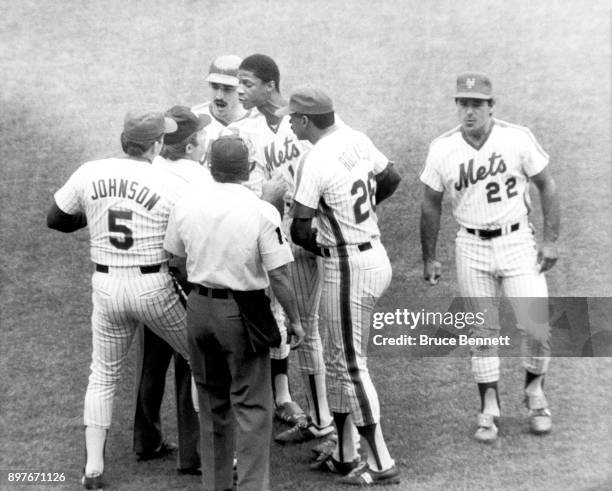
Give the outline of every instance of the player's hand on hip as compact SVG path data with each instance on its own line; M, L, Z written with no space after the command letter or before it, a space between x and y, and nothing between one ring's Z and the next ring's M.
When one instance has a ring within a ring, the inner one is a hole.
M294 349L301 345L305 337L305 333L302 327L299 319L290 323L287 329L287 341L290 345L290 349Z
M429 259L424 261L424 268L423 279L431 285L436 285L438 282L441 275L442 269L441 263L434 259Z
M557 261L558 257L558 251L557 247L554 243L550 242L543 242L540 246L538 251L537 258L538 267L540 272L544 272L550 270L554 266Z

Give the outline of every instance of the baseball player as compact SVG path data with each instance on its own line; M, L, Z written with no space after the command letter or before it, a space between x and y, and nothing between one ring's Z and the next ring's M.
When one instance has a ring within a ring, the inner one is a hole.
M493 118L494 102L490 79L479 73L465 73L458 76L455 97L460 125L431 142L425 166L420 177L425 187L421 218L421 237L424 266L424 279L435 285L441 275L441 265L436 259L435 251L440 222L442 197L446 190L450 195L454 216L460 226L456 240L456 261L459 290L473 311L487 312L486 322L481 326L476 325L470 334L475 338L488 338L498 335L499 327L497 307L491 299L497 297L501 286L513 306L518 324L523 333L522 346L526 371L525 395L531 432L542 434L552 430L551 415L543 389L544 377L548 369L550 352L546 281L543 273L551 268L557 260L556 242L559 231L559 204L555 183L548 165L550 159L527 128ZM494 420L500 416L498 389L499 362L495 345L477 345L472 351L471 366L480 394L481 404L475 438L482 443L495 441L498 431ZM530 209L528 184L531 180L540 192L544 221L544 239L538 249L528 217Z
M124 360L139 323L144 323L187 359L186 312L180 301L168 268L169 253L164 250L162 245L169 215L179 191L170 187L166 173L150 164L162 148L164 134L176 131L177 123L160 112L132 111L126 115L121 141L126 157L87 162L82 165L54 195L55 201L48 212L47 226L68 233L88 225L90 234L91 260L96 264L92 279L92 363L84 406L84 420L87 459L82 484L88 489L103 488L104 450L107 432L111 423L113 400Z
M373 307L391 282L391 265L381 241L375 208L378 203L392 195L401 180L390 161L375 147L367 136L348 127L335 124L334 108L331 99L319 89L304 86L291 95L289 104L277 113L289 115L292 128L298 138L310 141L313 145L296 177L295 205L291 233L294 242L312 252L322 254L324 266L321 317L326 329L326 356L330 403L339 440L333 454L315 463L311 468L343 474L340 483L365 486L400 483L399 471L386 446L380 425L380 410L378 397L367 368L367 348L369 328ZM351 434L354 423L365 443L367 461L362 464ZM318 232L313 233L312 222L316 213Z
M162 457L177 447L164 441L161 429L160 411L165 385L166 374L171 358L174 357L174 371L175 375L178 437L178 473L183 474L200 474L200 459L198 448L199 423L192 403L191 371L186 360L172 350L171 346L145 326L138 334L141 342L137 343L138 359L137 371L138 375L136 409L134 423L134 448L140 461ZM206 151L205 128L211 121L210 116L204 115L197 116L186 106L175 106L166 112L166 116L172 118L177 124L178 130L165 136L161 156L154 158L153 165L165 171L174 188L182 189L194 184L204 187L212 181L209 171L199 163ZM171 269L179 280L182 291L188 294L190 285L171 264Z
M303 378L308 405L309 419L291 398L288 385L288 347L282 342L280 350L272 350L272 373L274 382L277 418L295 427L276 435L275 440L280 443L300 442L331 435L333 431L332 417L328 406L322 345L318 327L318 315L321 287L317 257L310 252L291 244L295 261L289 265L292 286L297 295L301 321L306 334L305 340L297 350L299 371ZM309 142L300 142L292 130L288 117L275 115L275 111L286 103L279 90L280 74L276 62L267 55L255 54L245 58L240 65L238 95L245 109L257 109L258 115L243 121L239 126L241 136L251 141L255 151L255 160L264 164L267 177L279 175L287 187L281 204L284 234L289 236L290 213L295 177L300 162L310 147ZM273 301L275 316L279 325L284 325L284 315L278 304Z
M195 114L208 116L213 120L206 128L207 151L203 159L204 164L207 168L210 164L208 150L213 141L224 135L241 134L241 127L259 114L256 108L245 109L239 99L237 89L239 85L238 71L242 58L235 55L219 55L211 64L206 78L211 92L211 101L194 106L192 110ZM262 159L256 159L255 151L249 139L245 139L250 147L250 153L251 167L248 181L242 184L255 192L258 196L266 201L276 204L285 193L286 187L279 175L272 179L267 173Z

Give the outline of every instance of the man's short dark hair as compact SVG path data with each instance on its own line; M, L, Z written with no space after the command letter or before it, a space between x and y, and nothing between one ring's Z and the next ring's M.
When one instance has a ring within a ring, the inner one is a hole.
M254 54L245 58L241 63L239 69L253 72L254 75L265 83L272 81L274 81L278 91L280 91L280 74L279 69L275 61L269 56L261 54Z
M487 102L489 106L489 107L493 107L494 103L495 105L495 99L493 98L489 98L491 99L479 99L477 100L482 100ZM461 97L463 98L455 98L455 102L456 104L458 103L460 99L470 99L466 97Z
M175 161L185 157L186 153L186 148L189 143L195 146L199 145L198 144L198 131L188 136L183 140L174 144L164 144L160 155L168 160Z
M332 110L332 112L321 114L306 115L309 120L313 123L315 127L321 130L327 128L331 126L335 123L335 114Z
M128 155L135 157L139 157L146 153L153 145L156 142L161 142L162 140L163 134L161 135L157 139L148 141L141 142L137 142L130 140L129 141L123 132L121 135L121 144L123 152Z

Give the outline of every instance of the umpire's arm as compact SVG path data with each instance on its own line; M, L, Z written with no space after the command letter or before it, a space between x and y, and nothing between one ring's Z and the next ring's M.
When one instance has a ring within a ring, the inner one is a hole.
M64 213L54 201L47 214L47 226L52 229L67 233L73 232L87 226L87 220L85 214L81 212L77 212L75 215Z
M393 162L389 161L384 170L375 176L376 182L377 184L375 197L377 204L391 196L396 190L401 180L401 177L395 169Z
M436 259L436 247L441 218L443 193L435 190L429 186L425 185L423 202L421 207L420 228L421 243L424 266L424 279L432 284L436 284L441 274L441 265Z

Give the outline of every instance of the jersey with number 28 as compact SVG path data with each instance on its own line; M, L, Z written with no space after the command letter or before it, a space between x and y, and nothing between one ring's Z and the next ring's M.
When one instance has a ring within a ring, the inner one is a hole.
M91 259L94 263L121 267L159 264L169 259L169 254L162 247L170 212L177 200L178 188L171 184L166 173L148 162L129 158L111 158L103 160L87 162L77 169L62 188L57 191L54 197L59 208L70 215L82 210L86 215L90 235Z
M460 126L440 136L431 143L423 172L420 177L421 181L436 191L446 191L450 194L454 215L458 223L464 227L484 229L498 227L517 222L529 212L529 198L527 185L529 178L541 172L548 163L549 158L528 128L495 119L489 135L480 148L475 148L464 137Z
M388 160L373 144L367 136L346 126L341 126L319 140L308 153L298 172L294 200L299 203L310 208L317 209L318 243L324 246L337 246L363 243L380 236L375 209L376 175L383 171L388 164Z

